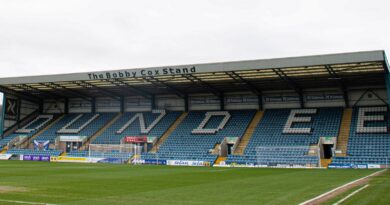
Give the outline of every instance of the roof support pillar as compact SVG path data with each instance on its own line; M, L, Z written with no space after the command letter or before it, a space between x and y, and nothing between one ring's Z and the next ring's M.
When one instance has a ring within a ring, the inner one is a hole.
M42 100L40 100L39 105L39 114L42 114L44 110L44 101Z
M305 106L304 105L304 101L303 94L302 90L299 90L298 95L299 93L299 98L300 108L304 108Z
M94 97L92 97L91 104L91 111L92 113L96 113L96 98Z
M121 96L120 99L120 112L123 113L125 112L125 102L124 98L125 100L124 96Z
M21 97L18 97L17 103L18 101L17 106L17 115L16 118L17 116L16 122L17 120L17 124L19 124L21 117L20 118L21 105L22 101Z
M343 96L345 104L345 105L348 109L350 107L349 100L348 91L347 90L343 90Z
M65 114L69 114L69 98L65 98L64 101L64 112Z
M220 110L224 111L225 109L224 95L222 92L219 98L220 98Z
M390 100L389 101L390 97L390 75L388 70L386 68L385 70L385 82L386 86L387 98L387 102L389 102Z
M185 112L188 112L189 110L189 99L188 94L185 94L184 99L184 108Z
M262 96L260 93L258 96L257 94L258 100L258 110L263 110L263 105Z
M151 97L151 106L152 110L155 110L156 108L156 101L154 93Z
M343 82L342 77L341 79L333 69L331 65L325 65L325 67L329 74L331 78L335 79L338 85L342 90L343 94L343 98L345 103L345 107L350 107L349 102L348 93L345 84Z

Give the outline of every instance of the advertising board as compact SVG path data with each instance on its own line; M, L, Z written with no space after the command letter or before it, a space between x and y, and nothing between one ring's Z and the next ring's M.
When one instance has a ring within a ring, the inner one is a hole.
M167 165L176 166L210 166L211 164L210 162L206 161L195 161L179 160L167 160Z
M129 143L143 143L148 141L148 137L146 136L127 136L124 138L124 142Z
M49 162L51 158L49 155L23 155L22 158L23 161L45 161Z
M11 158L12 154L0 154L0 160L9 160L7 159Z

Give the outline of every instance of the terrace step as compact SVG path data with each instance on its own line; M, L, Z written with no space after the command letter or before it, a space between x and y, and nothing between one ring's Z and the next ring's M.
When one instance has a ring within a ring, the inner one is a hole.
M339 134L337 138L337 149L335 150L339 150L342 152L335 155L337 156L346 156L347 147L350 133L350 129L352 118L352 108L345 108L343 112L343 114L340 127Z
M214 164L218 165L221 163L219 162L223 162L226 161L227 157L217 156L219 157L215 160Z
M244 152L247 145L248 145L251 138L257 126L263 117L264 115L264 111L262 111L258 110L249 125L244 134L237 147L234 151L234 154L237 155L243 155Z
M321 159L321 167L327 168L328 166L332 161L332 159Z
M0 154L5 154L7 152L8 148L6 145L4 148L3 146L3 148L0 152Z
M150 149L150 153L156 153L159 148L163 143L172 133L185 118L187 117L188 113L189 112L183 112L176 120L165 132L158 140L151 150Z

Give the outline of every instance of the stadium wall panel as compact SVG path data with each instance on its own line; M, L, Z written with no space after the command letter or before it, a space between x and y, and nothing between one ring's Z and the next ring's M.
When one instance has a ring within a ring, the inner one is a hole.
M140 96L136 96L134 97L125 97L125 112L142 112L151 111L151 100Z
M65 107L65 103L58 100L45 100L44 103L43 108L44 106L44 112L47 113L52 113L50 114L59 113L64 113Z
M20 105L20 113L19 119L23 119L25 117L29 115L35 111L38 110L39 106L38 104L26 100L22 100L19 102L18 100L18 103L22 103ZM4 122L4 130L9 129L7 128L11 127L17 123L17 119L5 119ZM7 98L17 99L17 98L11 95L6 95Z
M161 96L157 96L156 99L156 104L158 109L165 109L173 111L184 111L185 109L185 104L184 99L173 95L165 95Z
M120 112L120 101L108 97L102 98L96 98L96 112Z
M86 100L78 98L72 98L70 99L69 100L69 113L87 113L91 112L92 107L90 102Z
M369 106L380 105L384 105L384 103L371 92L366 92L357 105L358 106ZM353 90L349 92L350 105L352 106L353 105L358 101L361 96L365 91L365 89L361 89L363 90ZM387 98L387 93L385 89L372 89L377 95L386 101L388 101Z
M189 98L189 110L194 110L192 111L201 110L220 110L220 101L218 97L214 95L210 94L199 94L195 95L191 95Z

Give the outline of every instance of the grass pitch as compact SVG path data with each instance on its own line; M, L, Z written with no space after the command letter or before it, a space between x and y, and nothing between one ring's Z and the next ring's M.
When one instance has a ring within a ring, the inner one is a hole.
M57 163L15 161L0 161L0 205L17 204L5 200L59 204L92 205L111 204L109 205L124 204L140 205L149 204L161 205L194 204L278 204L298 204L336 187L358 178L365 176L377 170L319 170L297 169L263 169L229 168L189 167L154 166L141 166L98 164ZM372 196L368 193L356 202L360 204L370 204L376 202L383 204L390 204L390 174L389 171L377 179L379 187L375 188L374 184L370 187L377 195ZM378 197L383 197L384 201L375 201Z

